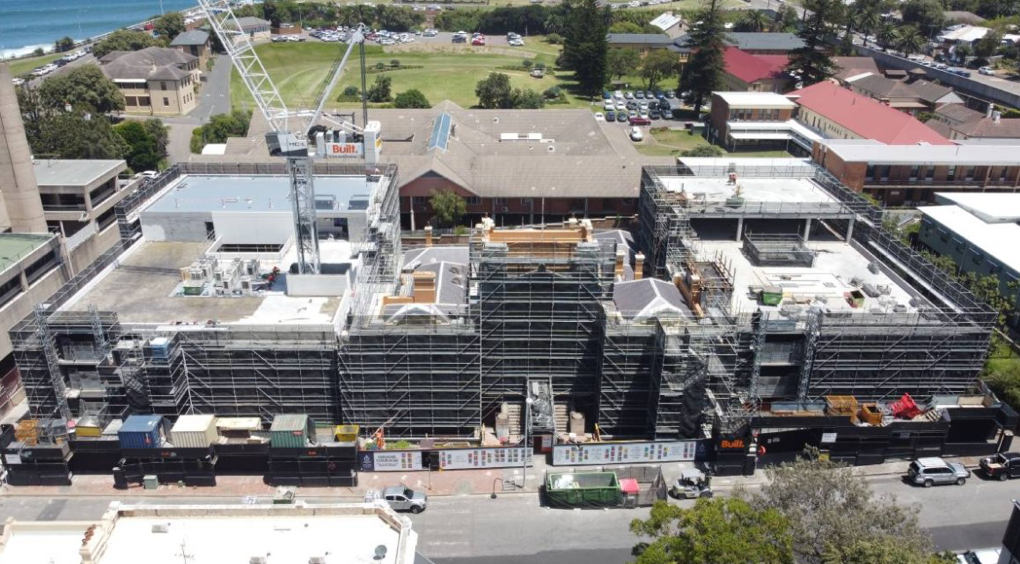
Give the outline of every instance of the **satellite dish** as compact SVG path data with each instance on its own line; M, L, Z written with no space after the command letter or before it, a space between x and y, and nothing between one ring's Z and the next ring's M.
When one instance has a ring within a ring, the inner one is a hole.
M381 560L385 558L388 550L385 545L379 545L375 548L374 555L375 553L374 560Z

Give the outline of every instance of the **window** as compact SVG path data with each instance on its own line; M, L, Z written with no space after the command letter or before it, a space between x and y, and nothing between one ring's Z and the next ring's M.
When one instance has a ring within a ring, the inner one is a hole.
M167 90L167 86L165 81L161 81L161 90Z
M163 101L164 106L169 106L169 98L165 97L164 96Z
M869 164L866 171L865 176L865 180L874 180L875 166Z
M411 205L424 205L428 203L428 197L424 196L411 196Z
M887 165L882 167L879 170L880 178L883 182L889 179L890 166Z
M946 180L952 181L955 180L956 175L957 167L956 165L952 165L948 167L947 173Z
M138 98L139 102L138 106L150 106L151 104L150 97L144 96L145 97L140 97Z
M1000 169L999 177L999 181L1004 181L1006 180L1008 168L1004 166Z
M465 198L467 206L468 205L477 205L481 204L481 200L479 197L475 196L470 196L466 198Z
M498 205L503 206L507 205L507 199L505 198L496 198L494 202Z
M916 181L918 177L919 173L919 165L912 165L910 171L910 180L912 181Z
M973 180L974 176L975 176L976 168L975 166L971 166L966 169L965 175L965 179L968 180Z
M929 165L926 167L925 176L925 180L928 181L932 181L934 175L935 169L934 165Z
M133 96L126 96L125 99L125 105L128 106L136 106L137 104L137 97Z
M521 198L520 200L520 204L526 207L532 207L533 205L533 198Z

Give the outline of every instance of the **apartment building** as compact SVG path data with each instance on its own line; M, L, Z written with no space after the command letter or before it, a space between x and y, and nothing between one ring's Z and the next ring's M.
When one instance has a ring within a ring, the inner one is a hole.
M724 51L724 59L725 67L722 77L727 91L743 91L784 93L792 89L794 82L794 78L784 71L790 60L785 54L773 55L757 55L749 53L735 47L727 47Z
M1020 162L1015 155L1015 146L996 146L985 144L939 145L920 144L910 145L889 145L873 140L849 140L828 139L815 142L812 158L850 189L864 193L889 206L922 205L935 201L935 192L947 190L987 192L1020 192Z
M197 106L200 78L200 57L172 48L149 47L135 52L113 51L100 59L102 72L118 86L125 98L125 110L129 113L153 115L185 115Z

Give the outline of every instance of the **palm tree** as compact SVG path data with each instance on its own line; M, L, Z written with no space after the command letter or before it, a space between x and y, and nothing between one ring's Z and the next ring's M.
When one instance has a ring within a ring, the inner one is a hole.
M878 43L884 47L888 47L897 43L899 39L899 32L895 24L886 20L880 24L877 30L876 36Z
M868 44L868 38L881 23L881 19L877 10L873 9L866 9L859 12L855 15L857 29L865 35L864 42L865 48Z
M770 19L763 11L757 10L750 10L745 13L738 25L742 31L751 32L762 32L766 30L771 23Z
M904 54L908 56L921 50L924 45L925 41L915 26L906 26L900 31L897 46Z

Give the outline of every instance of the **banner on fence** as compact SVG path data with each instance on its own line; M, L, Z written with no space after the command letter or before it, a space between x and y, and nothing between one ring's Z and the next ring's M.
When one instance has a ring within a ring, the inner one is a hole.
M382 472L391 471L414 471L423 469L421 451L363 451L360 455L360 467L362 471L378 471Z
M553 447L553 465L593 465L648 462L674 462L695 460L698 448L698 441L671 441L661 442L609 443L573 445L558 445Z
M441 469L449 470L466 469L511 467L524 465L527 454L527 449L522 447L512 447L508 448L488 448L440 450L436 452L439 457L439 465Z

